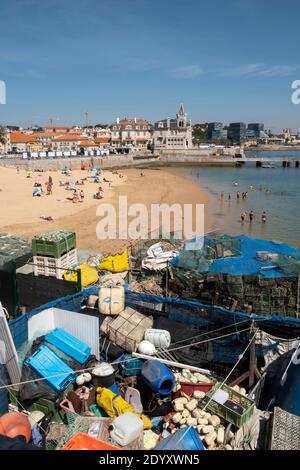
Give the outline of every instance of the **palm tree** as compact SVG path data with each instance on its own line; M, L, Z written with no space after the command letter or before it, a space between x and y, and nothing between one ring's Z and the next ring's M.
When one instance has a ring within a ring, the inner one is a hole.
M3 144L1 145L5 145L6 141L6 136L5 131L3 127L0 127L0 145Z

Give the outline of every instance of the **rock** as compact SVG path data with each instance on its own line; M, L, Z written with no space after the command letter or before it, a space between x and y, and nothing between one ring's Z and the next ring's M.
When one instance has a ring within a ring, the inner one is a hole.
M180 425L185 424L186 424L188 418L181 418L181 420L179 422Z
M182 414L178 412L172 417L173 424L174 423L176 424L179 423L182 418Z
M197 425L197 419L195 418L190 417L188 418L187 419L186 424L189 426L193 427Z
M202 425L198 425L197 424L196 429L198 433L198 434L202 434L202 430L204 426Z
M207 450L215 450L216 448L216 444L214 440L207 448Z
M185 408L190 411L192 411L197 407L197 403L198 404L196 399L193 399L185 405Z
M215 415L211 415L208 419L209 424L213 425L215 427L220 425L221 421L219 417Z
M183 411L185 406L188 402L187 398L183 397L180 397L173 400L172 406L173 404L173 409L176 411Z
M225 431L223 427L220 427L217 431L217 442L219 445L224 443L225 433Z
M208 434L214 432L214 426L210 425L205 425L204 427L203 425L202 432L204 434Z
M210 380L204 375L198 372L197 371L194 375L197 379L198 383L210 383Z
M215 440L217 436L217 433L214 431L213 431L209 433L205 436L204 442L205 442L207 446L210 446Z
M193 410L192 410L191 414L193 417L198 419L202 417L203 412L198 408L197 408Z
M182 418L186 418L190 417L190 411L186 409L184 409L182 413Z
M208 425L208 420L204 418L198 418L198 424L201 425Z
M193 397L198 400L202 400L205 396L206 395L205 392L198 390L197 390L193 392Z
M226 451L227 450L233 450L231 445L227 444L225 446Z

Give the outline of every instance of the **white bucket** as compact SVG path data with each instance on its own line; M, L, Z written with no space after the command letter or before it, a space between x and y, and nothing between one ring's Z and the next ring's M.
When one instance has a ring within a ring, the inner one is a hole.
M136 415L129 412L125 413L113 420L111 427L112 429L110 434L113 441L121 446L125 446L129 444L139 437L143 430L143 423L141 419Z
M104 287L100 289L99 294L99 299L98 303L99 307L99 313L106 315L118 315L124 310L125 306L125 296L124 287L121 286L117 287L106 288Z
M151 342L155 347L160 348L167 348L170 346L171 342L171 337L170 333L166 330L156 329L147 329L145 332L144 339Z

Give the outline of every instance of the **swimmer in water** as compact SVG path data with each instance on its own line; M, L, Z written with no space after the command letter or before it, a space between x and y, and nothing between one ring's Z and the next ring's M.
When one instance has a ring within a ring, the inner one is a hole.
M245 221L246 215L247 214L246 211L243 211L241 214L241 222L243 223Z
M267 221L267 214L264 210L261 216L261 220L263 224L264 223Z

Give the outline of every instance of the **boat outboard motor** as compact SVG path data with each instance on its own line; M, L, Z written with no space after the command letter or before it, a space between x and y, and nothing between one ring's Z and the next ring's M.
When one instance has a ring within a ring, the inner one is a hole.
M295 415L300 416L300 341L298 341L295 348L288 354L288 362L285 362L276 374L269 389L266 394L263 400L265 404L263 408L271 411L275 405L276 406L284 410Z

